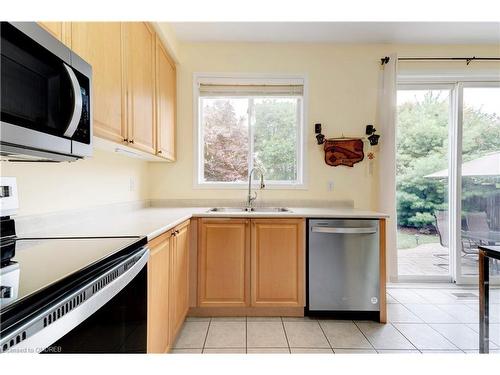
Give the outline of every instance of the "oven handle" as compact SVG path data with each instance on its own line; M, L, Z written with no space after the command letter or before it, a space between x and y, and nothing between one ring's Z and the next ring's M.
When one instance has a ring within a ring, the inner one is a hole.
M74 106L71 118L67 128L64 134L65 138L66 137L72 138L77 129L81 118L82 110L82 96L78 80L71 67L64 63L62 63L67 73L70 80L73 92L74 100Z
M145 246L137 252L103 274L83 286L56 304L44 310L22 326L0 340L0 352L18 352L37 353L48 347L81 323L109 301L132 281L148 262L150 250ZM68 304L83 293L90 295L78 305L63 315L47 325L45 319L64 308ZM13 345L8 344L18 337L23 337L23 332L26 338ZM120 275L104 286L106 279L110 280L116 273L123 271ZM4 350L6 344L11 347ZM99 285L103 288L98 289Z
M374 234L378 231L376 227L352 227L348 228L342 227L330 227L312 226L312 232L316 233L320 233L343 234Z

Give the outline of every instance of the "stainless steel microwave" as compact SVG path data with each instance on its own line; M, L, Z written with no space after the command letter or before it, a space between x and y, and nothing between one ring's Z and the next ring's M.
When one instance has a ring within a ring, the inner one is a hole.
M92 155L92 106L91 99L92 77L92 67L75 53L37 24L29 22L1 22L0 36L1 40L0 50L1 56L0 105L1 109L0 126L0 152L2 159L25 161L72 161Z

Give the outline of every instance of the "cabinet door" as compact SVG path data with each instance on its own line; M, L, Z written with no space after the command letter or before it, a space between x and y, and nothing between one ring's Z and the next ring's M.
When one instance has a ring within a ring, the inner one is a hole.
M172 237L174 244L172 249L171 288L170 307L171 333L171 340L174 341L177 334L185 319L189 306L189 222L186 222L173 229L174 236Z
M44 22L38 22L38 24L55 37L60 41L64 41L63 36L63 26L64 28L63 22L48 22L42 21Z
M169 299L170 273L171 232L162 235L159 242L150 245L151 250L148 265L148 306L147 353L164 353L168 351L171 343L170 340Z
M252 306L282 306L297 307L304 306L304 258L305 254L304 231L304 219L254 219L252 223L252 245L251 252Z
M156 105L157 127L157 155L172 161L176 159L175 148L176 105L176 71L175 64L168 55L159 38L157 36L156 41Z
M127 137L127 133L125 113L125 93L123 69L122 24L118 22L75 22L71 24L72 30L72 47L75 52L91 64L93 69L93 117L94 135L117 142L123 142Z
M127 69L128 122L129 142L131 146L151 154L155 154L155 128L154 111L155 71L154 67L155 59L155 35L153 30L147 23L141 22L126 23L126 37Z
M199 238L198 271L198 306L233 306L249 306L250 268L250 261L249 252L250 246L249 220L245 219L200 219Z

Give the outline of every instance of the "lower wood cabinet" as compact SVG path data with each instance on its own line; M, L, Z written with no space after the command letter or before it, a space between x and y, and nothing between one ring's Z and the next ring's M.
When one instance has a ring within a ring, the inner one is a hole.
M283 307L297 307L304 306L304 263L305 253L304 230L305 224L304 219L252 219L251 240L251 306Z
M171 262L171 246L173 241L171 241L171 231L150 242L150 258L148 262L148 313L147 336L147 349L148 353L164 353L168 351L171 345L170 334L169 303L169 298Z
M246 219L200 219L199 225L198 279L198 306L215 307L243 307L249 305L250 292L249 288L250 266L250 238L249 234L250 220Z
M148 264L148 310L147 349L148 353L164 353L169 351L174 342L187 313L188 307L189 279L189 220L150 242L150 258Z
M199 223L198 254L198 307L304 307L304 271L305 247L304 236L305 224L304 219L228 219L201 219Z
M170 329L170 334L173 343L183 323L189 307L189 221L174 228L172 238L173 244L171 254L171 282L169 304L169 315L171 324Z

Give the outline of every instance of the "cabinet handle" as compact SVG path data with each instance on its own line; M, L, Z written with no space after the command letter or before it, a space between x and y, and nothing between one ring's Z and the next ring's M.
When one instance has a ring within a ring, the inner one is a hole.
M162 154L162 150L158 150L158 154Z
M132 139L130 140L129 141L130 144L134 144L134 140Z
M128 138L124 138L123 141L127 143L129 142Z

